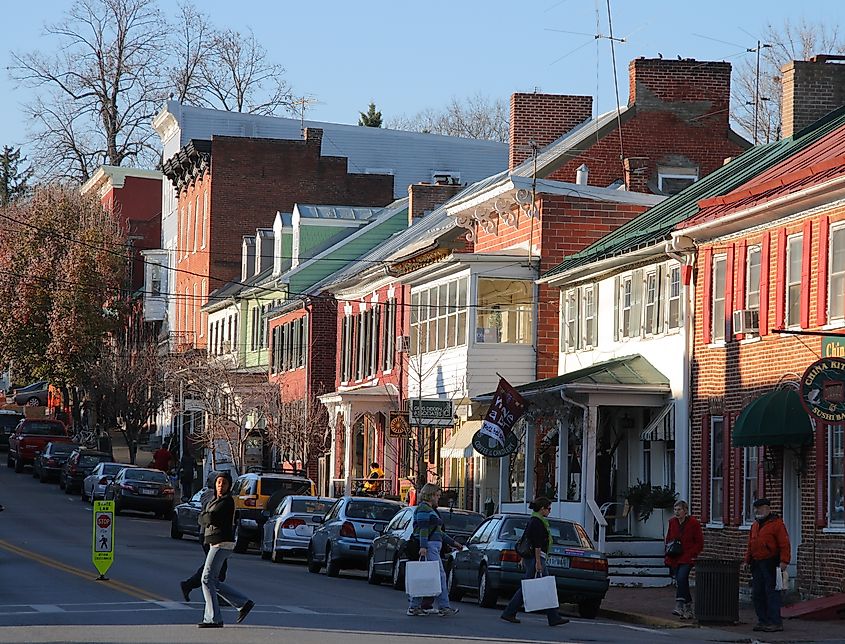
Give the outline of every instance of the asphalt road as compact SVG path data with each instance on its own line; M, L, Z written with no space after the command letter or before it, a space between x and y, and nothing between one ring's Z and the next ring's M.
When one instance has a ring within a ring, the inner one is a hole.
M22 475L0 466L0 501L6 508L0 518L0 642L223 642L240 641L336 642L377 644L402 637L402 641L490 641L645 642L656 644L682 639L701 641L732 641L734 635L711 629L660 630L603 620L585 620L574 617L569 624L549 629L543 616L521 615L522 625L509 624L498 619L498 611L478 607L471 598L456 604L462 611L455 617L407 617L405 595L387 587L368 586L362 573L348 572L335 579L308 573L302 562L275 564L262 560L256 552L231 556L228 580L257 604L243 625L235 625L234 609L223 609L227 628L212 631L195 629L202 616L202 592L195 591L189 604L183 603L178 584L203 562L202 550L195 539L171 540L168 523L142 514L126 514L115 518L115 561L108 573L109 581L96 581L97 574L91 562L92 509L78 498L65 495L55 484L41 484L26 472Z

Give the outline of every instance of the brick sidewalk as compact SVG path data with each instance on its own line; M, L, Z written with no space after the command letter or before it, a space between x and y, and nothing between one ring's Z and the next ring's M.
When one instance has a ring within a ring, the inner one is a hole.
M602 605L602 610L642 617L636 622L666 627L678 626L695 627L697 624L681 620L671 614L675 601L675 592L673 587L659 588L619 588L611 587ZM740 604L740 623L736 625L717 625L716 628L738 635L744 635L752 639L758 639L768 642L842 642L845 620L824 621L804 620L784 620L784 631L780 633L759 633L752 631L752 626L757 622L752 606ZM616 618L616 614L609 617Z

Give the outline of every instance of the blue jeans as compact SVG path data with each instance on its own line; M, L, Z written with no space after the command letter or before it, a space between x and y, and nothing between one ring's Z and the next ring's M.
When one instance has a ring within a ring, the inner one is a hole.
M777 558L751 562L752 586L753 603L758 620L762 625L781 625L782 621L780 613L781 603L781 594L775 587L776 581L775 574L780 572Z
M523 596L521 584L503 612L502 616L514 617L523 606ZM524 579L533 579L536 575L536 570L535 557L523 559L525 571ZM557 608L550 608L545 611L549 624L553 624L560 618L559 613ZM544 576L548 575L545 558L541 558L542 574Z
M675 579L677 587L676 595L676 599L687 603L691 603L692 599L690 591L689 580L690 573L692 568L692 564L678 564L673 571L673 575Z
M202 589L205 602L203 622L223 623L218 601L218 594L227 600L233 607L240 609L247 603L248 599L234 588L219 580L221 569L231 553L231 550L223 549L216 545L212 545L209 549L202 575Z
M426 550L426 561L437 561L440 565L441 592L437 598L437 607L441 609L450 607L449 601L447 584L445 572L440 555L442 547L442 542L438 541L429 541ZM413 597L409 596L409 608L421 608L423 597Z

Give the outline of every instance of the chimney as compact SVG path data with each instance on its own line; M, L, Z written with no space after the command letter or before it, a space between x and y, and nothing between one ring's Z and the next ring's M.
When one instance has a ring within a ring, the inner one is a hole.
M532 156L531 140L541 148L556 140L576 126L591 118L592 114L592 96L559 95L534 93L514 93L511 97L510 122L510 143L509 170L513 169Z
M845 56L835 55L816 55L808 60L790 62L781 69L782 87L782 137L788 138L832 111L845 105L845 64L836 61L845 61Z
M256 230L254 254L254 272L256 275L273 266L274 237L273 229L261 228Z
M244 235L242 245L242 263L241 282L246 281L254 275L255 259L255 248L256 240L255 235Z
M320 128L314 128L306 127L304 130L304 139L307 144L316 146L320 149L323 135L323 130Z
M624 169L625 189L631 192L636 192L649 193L647 182L649 177L648 166L648 157L626 157L623 162Z
M447 201L453 196L462 190L464 186L451 184L437 184L420 183L410 185L408 189L409 196L408 217L408 226L412 225L415 220L429 213Z
M721 62L700 61L693 59L674 60L637 58L629 63L629 105L636 104L637 111L665 111L672 108L682 118L691 122L711 126L715 120L727 125L729 117L731 63Z

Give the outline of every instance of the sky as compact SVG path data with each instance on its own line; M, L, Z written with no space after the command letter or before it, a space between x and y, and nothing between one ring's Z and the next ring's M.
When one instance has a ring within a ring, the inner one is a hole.
M507 99L512 92L523 91L593 95L600 113L616 106L609 40L595 38L597 4L599 8L599 33L608 34L606 0L464 0L413 2L406 0L354 2L347 0L313 0L306 2L251 0L204 0L198 3L217 26L241 30L251 27L274 61L284 65L294 93L317 98L307 113L308 119L353 124L372 99L386 120L445 105L450 99L482 94L493 99ZM834 0L711 0L705 3L682 0L611 0L614 35L627 40L615 46L620 103L627 103L627 65L632 58L658 56L730 61L735 67L750 58L745 48L754 46L768 23L805 20L833 25L845 23L845 2ZM27 138L26 122L20 105L33 97L30 90L19 88L8 76L9 51L54 51L57 43L43 35L43 23L53 21L71 6L73 0L43 0L39 2L15 2L5 6L0 91L0 145L20 144ZM161 1L163 11L173 11L176 3Z

